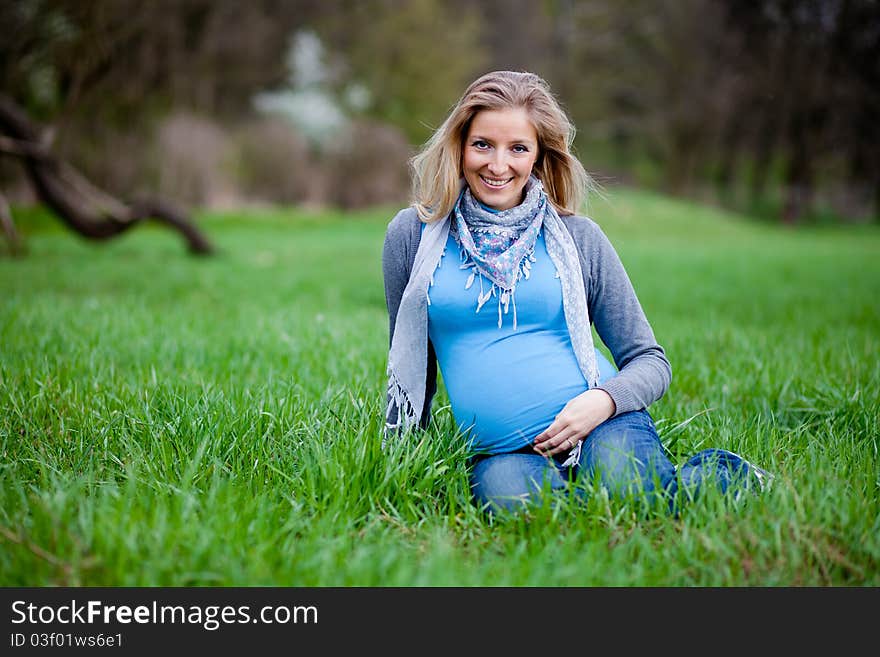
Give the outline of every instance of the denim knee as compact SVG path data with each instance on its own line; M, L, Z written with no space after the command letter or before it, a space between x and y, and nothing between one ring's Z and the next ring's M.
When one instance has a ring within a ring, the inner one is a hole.
M700 490L708 485L716 487L718 491L723 494L730 492L736 494L749 489L761 490L762 486L760 477L754 473L767 474L738 455L725 449L709 448L695 454L679 469L680 486L688 492L691 497L696 497Z
M481 507L487 507L490 511L499 509L516 510L535 500L547 484L552 491L565 488L565 481L551 460L539 455L513 453L489 456L479 459L473 467L470 477L471 489L476 502Z
M659 489L665 491L675 477L675 468L665 453L651 418L647 411L636 411L621 414L597 426L586 438L579 463L579 476L597 477L603 486L614 496L623 497L630 495L638 496Z

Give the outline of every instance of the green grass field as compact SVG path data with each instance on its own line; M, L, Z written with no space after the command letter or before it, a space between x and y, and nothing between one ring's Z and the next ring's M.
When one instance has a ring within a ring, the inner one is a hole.
M772 490L736 504L709 493L674 518L595 493L586 505L550 501L518 516L486 518L469 501L466 464L442 390L435 404L436 425L418 442L380 451L387 331L380 262L384 228L394 208L354 214L265 211L201 214L198 222L221 249L215 258L190 258L176 234L147 225L105 245L85 242L36 210L17 215L30 251L24 259L0 258L0 586L202 586L880 586L880 459L880 230L868 227L784 230L696 205L614 188L590 212L615 243L674 371L668 394L651 408L664 442L679 463L704 446L732 449L776 474Z

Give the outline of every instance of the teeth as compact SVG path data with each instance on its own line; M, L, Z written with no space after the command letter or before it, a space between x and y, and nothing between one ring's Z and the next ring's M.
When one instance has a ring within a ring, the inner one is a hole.
M500 187L505 185L513 179L511 178L504 180L495 180L486 178L481 176L483 181L490 186L496 187Z

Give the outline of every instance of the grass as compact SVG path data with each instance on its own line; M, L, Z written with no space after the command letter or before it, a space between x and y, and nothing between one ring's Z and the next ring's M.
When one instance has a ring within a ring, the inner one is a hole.
M676 463L706 446L729 448L777 474L771 491L738 504L708 494L675 519L596 492L584 506L548 502L517 516L486 518L470 504L465 461L442 390L435 404L435 425L415 443L380 450L387 330L380 264L383 233L393 207L350 215L283 210L203 214L199 222L221 249L216 258L190 258L175 234L146 226L108 244L85 243L37 209L17 213L30 251L24 259L0 258L0 585L195 586L877 586L880 582L879 444L880 422L880 231L870 227L781 229L708 208L630 190L614 189L590 211L615 243L674 370L672 388L651 410Z

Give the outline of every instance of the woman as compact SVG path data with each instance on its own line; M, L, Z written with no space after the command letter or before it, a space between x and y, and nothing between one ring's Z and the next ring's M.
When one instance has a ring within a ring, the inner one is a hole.
M597 224L576 214L590 184L586 171L570 150L575 130L544 80L531 73L500 71L485 74L470 85L447 118L412 162L415 204L397 214L388 226L382 255L390 330L389 375L386 441L403 430L424 428L429 420L439 363L455 418L474 451L471 486L476 502L490 510L519 508L549 484L550 489L565 489L569 475L595 477L614 495L650 492L657 486L672 500L681 483L696 487L709 478L726 491L731 483L748 486L753 472L759 484L766 473L725 450L703 450L677 471L665 454L647 408L666 392L671 378L671 367L649 324L615 250ZM592 344L591 322L616 363L613 367Z

